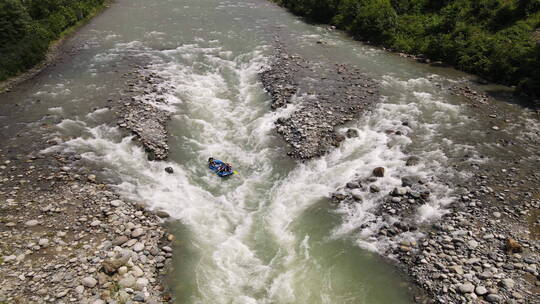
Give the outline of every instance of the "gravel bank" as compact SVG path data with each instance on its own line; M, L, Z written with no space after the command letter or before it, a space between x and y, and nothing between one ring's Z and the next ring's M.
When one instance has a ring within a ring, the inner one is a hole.
M51 135L35 133L30 145L8 146L0 151L0 229L1 236L0 273L0 303L167 303L172 301L169 293L162 284L172 257L174 235L167 233L163 220L169 216L163 211L151 212L147 210L144 203L121 200L110 185L100 181L99 174L92 172L77 154L60 152L38 153L45 148L62 144L63 139L58 137L47 140ZM148 152L149 159L165 159L168 153L166 123L170 114L162 106L167 105L162 95L165 91L160 78L141 67L136 67L134 71L125 75L126 89L117 100L109 100L106 105L115 112L119 124L135 136Z
M0 302L11 303L121 303L129 301L152 303L166 302L169 298L160 282L172 253L170 243L173 239L162 226L162 220L155 215L144 210L143 205L121 200L108 185L100 183L94 174L80 175L74 169L74 164L80 157L73 155L56 155L9 157L0 150L0 194L1 208L0 223L2 256L0 260Z
M288 153L292 158L307 159L323 155L341 143L345 138L345 134L339 134L335 131L336 127L359 117L372 105L379 100L378 92L375 84L359 70L346 65L324 65L320 63L314 64L309 62L297 55L289 54L285 48L278 41L273 61L269 68L260 74L263 85L272 98L272 108L276 109L292 102L297 102L295 111L288 118L281 118L276 121L276 130L289 145L290 149ZM302 96L295 100L294 96Z

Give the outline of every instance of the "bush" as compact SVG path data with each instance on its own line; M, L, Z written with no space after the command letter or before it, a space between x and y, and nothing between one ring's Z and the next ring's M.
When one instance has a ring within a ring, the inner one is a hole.
M4 0L0 0L0 80L6 79L30 68L44 59L50 43L59 37L61 33L89 15L96 8L103 4L103 0Z
M517 85L523 92L540 97L540 4L540 0L328 0L277 0L277 2L296 13L320 22L330 22L358 37L402 51L417 54L424 54L435 60L442 60L464 70L507 85Z

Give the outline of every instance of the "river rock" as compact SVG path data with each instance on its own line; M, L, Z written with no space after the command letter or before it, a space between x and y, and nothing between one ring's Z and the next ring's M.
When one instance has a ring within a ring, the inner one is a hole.
M144 290L149 283L148 279L144 278L138 278L137 280L136 278L135 286L134 286L136 290Z
M166 166L165 171L170 174L174 173L174 171L172 167L167 167Z
M380 177L384 177L385 171L386 170L382 167L378 167L374 169L372 173L374 175L372 176Z
M139 242L138 242L132 247L133 251L138 252L142 251L144 248L145 247L143 243Z
M119 267L117 271L119 275L123 275L127 273L128 272L128 268L126 266L122 266L120 267Z
M485 295L488 291L487 290L484 286L477 286L475 289L475 293L480 296L481 296Z
M473 284L469 283L462 283L464 284L459 284L458 287L459 292L464 294L469 293L470 293L474 292L475 288L475 286Z
M362 186L357 182L348 182L346 185L347 188L352 189L360 188Z
M142 228L136 228L132 231L131 235L133 238L137 238L142 235L146 233L145 232Z
M136 283L136 281L134 277L130 275L127 275L118 282L118 284L122 287L126 288L130 288L134 286Z
M402 187L412 187L414 183L414 179L411 177L402 177L401 179L402 183Z
M136 266L134 266L131 271L132 274L136 277L141 277L145 274L144 273L140 267Z
M522 246L515 240L511 238L507 238L506 241L505 245L505 249L507 254L517 253L521 253L523 250Z
M123 244L127 242L130 239L127 236L123 235L113 240L113 242L112 242L114 246L118 246Z
M161 218L169 218L170 216L166 211L160 210L158 210L154 212L156 216L160 217Z
M138 302L145 302L145 298L146 299L144 294L142 293L137 293L132 299L133 301Z
M376 193L380 192L380 188L378 186L374 185L370 185L370 192L372 193Z
M349 138L355 138L359 136L359 134L358 130L354 129L348 129L346 132L346 136Z
M414 166L419 164L420 162L420 158L416 156L410 156L406 161L406 166Z
M34 219L32 220L30 220L25 222L25 226L30 227L31 227L35 226L39 224L39 221Z
M49 242L50 241L46 238L40 238L38 244L43 247L44 247L48 246Z
M402 196L406 195L408 191L406 187L398 187L394 189L392 194L396 196Z
M84 287L83 285L79 285L75 288L75 292L78 294L82 294L83 293L85 288Z
M488 294L485 299L489 302L492 303L500 303L502 299L500 295L496 294Z
M503 279L500 283L501 286L507 289L512 289L514 286L515 285L515 281L513 279L507 278L508 279Z
M86 277L81 280L81 284L86 287L91 288L95 287L97 283L97 280L95 278L91 277Z
M130 257L126 254L121 254L119 257L109 258L103 261L102 266L104 272L111 275L115 273L118 269L128 263Z

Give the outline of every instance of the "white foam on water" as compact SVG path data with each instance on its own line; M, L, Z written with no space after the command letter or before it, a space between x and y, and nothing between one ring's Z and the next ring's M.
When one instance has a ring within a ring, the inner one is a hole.
M62 114L63 112L63 108L61 107L50 107L52 108L48 108L48 110L50 113L57 114Z

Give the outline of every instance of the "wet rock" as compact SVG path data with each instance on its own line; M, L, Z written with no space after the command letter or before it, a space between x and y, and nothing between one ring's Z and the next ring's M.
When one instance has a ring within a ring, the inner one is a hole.
M358 182L348 182L346 185L347 188L352 189L356 189L361 187L360 183Z
M372 172L373 176L378 177L384 177L385 171L386 170L382 167L379 167L375 168Z
M376 193L380 192L380 188L378 186L374 185L370 185L370 189L369 187L371 193Z
M157 214L155 215L161 218L168 218L171 216L165 211L162 210L158 210L153 213Z
M402 177L401 179L402 183L402 187L412 187L414 184L414 179L411 177Z
M172 167L167 167L166 166L165 171L170 174L174 173L174 171Z
M355 138L359 136L359 134L358 130L354 129L348 129L346 132L346 137L351 138Z
M420 158L416 156L410 156L406 161L406 166L415 166L419 164L420 162Z
M392 193L392 195L399 196L403 196L407 194L408 190L406 187L397 187L396 189L395 187Z

